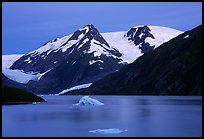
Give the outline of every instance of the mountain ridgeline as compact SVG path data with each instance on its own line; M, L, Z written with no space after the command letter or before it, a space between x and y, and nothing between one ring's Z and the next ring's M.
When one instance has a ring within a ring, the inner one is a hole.
M72 34L65 36L61 38L57 38L47 42L37 49L29 53L25 54L18 59L10 66L9 70L17 70L24 73L28 75L35 75L35 78L33 78L24 83L27 89L32 92L38 94L54 94L77 85L85 84L94 82L101 79L107 75L115 72L124 66L132 62L136 59L144 54L150 53L161 44L168 41L183 32L177 30L165 27L155 26L138 26L134 27L127 31L100 33L92 24L88 24L82 28L77 30ZM14 77L16 75L8 76L9 72L4 73L7 77ZM26 80L28 77L26 75Z
M50 49L42 52L38 50L25 55L15 62L11 67L11 69L17 69L22 70L26 72L47 73L38 81L29 81L27 85L32 92L41 93L55 93L72 86L89 82L95 81L112 72L114 72L124 65L119 62L123 60L119 58L121 54L118 50L111 48L98 31L93 25L88 25L81 30L77 30L68 40L64 42L56 49ZM98 53L97 50L100 50L106 54ZM48 44L57 41L52 41L45 44L46 45L50 45Z
M65 95L83 94L96 95L202 95L202 56L202 25L201 25L191 30L179 35L171 40L163 44L159 48L155 49L150 53L145 54L130 64L121 68L121 69L114 73L110 74L99 80L93 83L90 87L83 89L71 91L66 93Z

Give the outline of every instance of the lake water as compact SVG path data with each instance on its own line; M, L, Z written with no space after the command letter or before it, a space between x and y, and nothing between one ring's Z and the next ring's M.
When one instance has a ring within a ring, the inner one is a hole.
M14 105L2 105L2 137L18 136L45 137L43 136L52 137L71 137L76 136L78 137L83 136L90 137L95 136L103 137L101 136L118 137L149 137L168 136L197 137L202 136L202 96L187 96L183 97L175 96L89 96L105 104L102 106L84 106L78 107L71 105L77 103L82 96L42 96L47 102L34 104ZM116 128L125 132L105 134L90 132L91 131L99 129L108 129L110 128Z

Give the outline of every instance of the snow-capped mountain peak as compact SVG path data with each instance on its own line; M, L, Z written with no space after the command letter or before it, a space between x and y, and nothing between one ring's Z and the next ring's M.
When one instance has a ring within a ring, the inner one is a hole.
M102 33L102 35L111 47L117 49L122 55L121 57L124 62L131 63L143 54L151 51L159 46L163 43L166 42L184 32L178 30L166 27L158 26L152 26L140 25L134 27L127 31L114 32Z
M89 61L90 64L92 60L93 61L103 61L104 57L110 57L115 58L117 62L121 62L123 60L120 58L121 54L119 51L114 48L110 47L109 45L99 32L92 24L89 24L87 25L81 29L79 29L72 34L68 36L66 36L62 38L58 38L50 41L38 49L29 53L25 55L20 59L15 62L11 67L13 69L20 69L26 72L44 73L45 72L52 68L56 67L62 62L66 60L68 61L72 61L72 63L77 60L72 60L68 57L78 57L81 55L89 55L92 57ZM47 64L42 64L42 63L46 63ZM103 69L103 67L100 68ZM102 59L100 58L103 57Z
M93 82L112 72L114 72L124 65L124 64L131 63L139 57L145 53L149 52L163 43L183 32L167 28L156 26L140 26L134 27L127 31L100 33L92 24L88 24L82 28L75 31L74 33L64 37L54 39L46 43L42 46L36 50L24 55L19 59L13 63L10 69L15 70L21 71L24 73L28 74L32 73L32 78L29 79L36 81L27 82L30 86L32 91L37 92L50 92L59 91L76 85L83 84L89 82ZM52 84L52 86L48 85Z
M135 44L136 47L137 45L140 50L141 48L141 53L147 53L153 50L153 49L157 47L163 43L170 40L172 38L183 32L177 30L165 27L158 26L154 26L140 25L141 26L136 26L130 29L124 36L125 37L126 37Z
M82 28L78 30L81 31L85 31L85 34L89 32L90 31L94 30L96 28L92 25L94 24L89 24L85 26Z
M135 33L136 36L133 37L137 38L135 37L140 37L141 39L141 37L144 33L145 32L146 32L146 36L142 38L146 38L145 41L146 42L150 43L151 45L155 45L155 48L162 44L162 43L166 42L180 34L184 32L178 30L166 27L160 26L153 26L139 25L141 26L136 26L130 29L128 33L126 34L131 33L131 30L134 29L136 30ZM136 34L137 32L137 36Z
M32 54L33 55L39 55L45 52L48 54L54 50L56 52L60 50L64 52L73 45L77 43L84 41L86 38L91 39L95 37L96 37L96 40L102 37L98 31L92 24L89 24L84 27L80 29L79 29L72 34L65 36L61 38L57 38L49 41L44 44L39 48L27 54L28 55ZM105 41L101 41L105 44L108 45ZM96 36L98 35L99 37Z

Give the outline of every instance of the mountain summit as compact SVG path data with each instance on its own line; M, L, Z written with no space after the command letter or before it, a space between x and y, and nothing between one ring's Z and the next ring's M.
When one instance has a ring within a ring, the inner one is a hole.
M99 79L104 76L119 69L123 65L120 58L121 54L118 50L110 47L109 45L99 32L93 25L89 24L83 28L76 31L73 34L60 39L60 38L50 41L38 49L21 57L21 58L14 62L10 69L16 70L14 69L22 70L28 73L39 74L43 75L36 81L29 81L27 85L30 87L33 92L40 93L42 92L55 93L72 86L85 83L92 82Z
M82 28L77 30L72 34L61 38L57 38L47 42L40 47L40 48L22 56L12 64L9 70L22 73L18 75L25 75L25 81L15 77L15 81L25 82L26 86L33 92L38 93L57 93L65 89L72 87L76 85L84 84L93 82L100 79L106 75L116 71L123 66L134 61L136 59L142 55L150 52L161 44L171 39L181 33L183 32L168 28L156 26L137 26L132 28L128 31L101 33L91 24L88 24ZM9 77L13 77L15 75L9 76L9 72L5 72L5 76Z

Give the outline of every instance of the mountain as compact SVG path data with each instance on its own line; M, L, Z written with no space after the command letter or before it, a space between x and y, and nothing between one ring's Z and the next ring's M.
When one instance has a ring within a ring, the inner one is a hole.
M159 47L151 52L144 55L140 57L132 63L128 65L123 67L115 73L110 74L99 80L93 83L90 87L78 90L74 90L67 93L73 95L73 94L106 95L202 95L202 56L202 25L201 25L193 29L182 34L163 44Z
M93 25L88 25L83 28L78 30L68 37L64 37L67 39L56 39L46 43L40 48L34 51L23 56L15 62L11 67L11 69L16 70L16 69L21 70L25 72L31 72L36 74L44 74L37 82L32 80L27 83L27 85L33 92L40 93L44 92L49 93L55 93L67 88L68 87L88 82L92 82L99 79L105 75L115 71L120 68L124 64L120 63L123 60L120 58L121 54L117 49L111 48L107 42L103 38L98 31Z
M48 43L43 44L40 48L22 56L11 65L10 70L17 72L23 72L22 77L29 77L21 79L21 83L25 83L29 89L33 92L38 93L57 93L65 89L72 87L76 85L84 84L93 82L100 79L105 76L116 71L120 68L127 64L132 62L144 53L148 53L161 44L171 39L176 36L183 32L172 29L163 27L147 26L137 26L132 28L128 31L119 32L101 33L91 24L90 24L76 31L72 34L61 38L57 38L47 42ZM12 79L14 74L12 74L12 77L10 76ZM9 75L10 72L6 74Z

